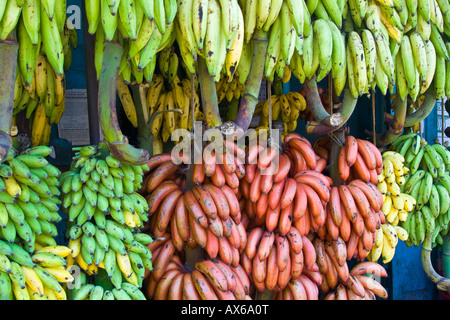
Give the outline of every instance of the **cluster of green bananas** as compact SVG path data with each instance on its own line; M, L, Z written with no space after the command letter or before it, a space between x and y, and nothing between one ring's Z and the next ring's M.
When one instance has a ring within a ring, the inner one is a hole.
M105 271L107 276L115 287L119 289L123 281L125 281L141 289L146 270L152 270L151 253L146 245L152 242L152 238L148 234L137 232L133 232L130 227L121 224L112 219L105 217L103 225L97 224L97 221L86 221L82 225L72 224L67 226L67 230L69 241L68 246L72 251L69 263L77 265L89 276L97 276L102 268Z
M283 134L295 131L300 113L304 111L307 107L305 98L301 93L292 91L285 94L279 95L274 94L271 96L272 116L272 120L281 119L284 125L284 129ZM255 109L255 115L259 115L260 119L258 128L264 128L268 130L269 126L269 103L268 99L259 103L258 103Z
M416 203L416 199L407 193L402 192L402 186L404 186L409 170L404 164L404 157L396 151L385 151L382 155L383 166L382 171L378 176L377 188L381 193L383 197L383 203L381 210L385 217L385 221L377 231L374 245L367 258L370 261L377 261L382 257L383 263L388 263L393 259L398 240L406 241L408 238L408 233L401 225L414 210Z
M2 300L67 300L67 294L64 285L74 280L71 274L67 268L67 261L65 258L70 254L70 250L67 246L55 245L43 246L31 253L26 251L20 244L12 242L12 243L0 240L0 295Z
M401 225L409 233L409 238L405 243L410 246L412 245L419 246L424 241L426 234L432 234L433 246L442 244L442 238L448 231L448 223L450 220L450 205L449 201L450 181L450 177L448 171L450 167L450 152L443 146L439 144L428 144L415 133L409 133L399 137L392 145L400 153L405 154L405 166L409 167L410 172L405 176L405 184L401 186L402 192L409 194L416 199L416 205L414 210Z
M175 74L173 81L166 86L164 75L155 74L153 80L149 83L149 87L146 96L146 102L148 109L148 117L155 116L151 125L151 131L154 138L153 147L153 154L159 154L163 152L163 142L167 142L173 131L178 128L191 130L192 109L194 112L194 119L197 121L203 121L204 117L201 107L200 97L196 88L199 83L194 84L194 96L192 102L191 95L191 84L189 79L181 79ZM176 109L183 112L165 112ZM193 109L191 106L193 101L194 104Z
M339 95L347 83L354 98L366 93L377 86L384 95L388 91L393 94L395 86L403 99L408 95L414 101L432 85L437 97L445 96L445 65L448 58L447 47L444 33L450 25L446 14L442 14L450 8L447 1L422 0L418 1L364 1L316 1L307 3L310 14L316 17L311 22L313 32L304 36L301 50L297 45L290 62L292 72L301 82L314 76L320 81L331 71L335 92ZM342 27L338 22L342 19Z
M51 124L58 123L64 111L65 103L64 97L65 85L64 75L71 63L72 51L77 45L77 35L76 31L66 18L66 1L50 1L38 0L22 1L12 0L3 2L0 6L0 26L1 32L0 39L5 40L11 38L16 39L19 45L18 50L17 69L14 94L13 116L25 111L27 119L32 119L31 136L33 146L48 144Z
M306 39L312 40L312 35L314 32L309 10L305 1L280 1L261 1L261 3L251 4L254 1L246 1L246 6L244 12L244 18L249 14L248 21L254 20L251 15L252 6L257 6L256 17L256 24L253 31L251 29L247 30L248 25L245 25L244 34L253 34L254 30L262 30L268 32L268 46L265 61L264 75L269 81L273 81L275 74L279 79L284 77L286 66L290 65L293 56L303 57L305 45L304 43ZM342 23L341 14L334 15L330 22L333 25ZM334 12L340 11L335 1L329 1L331 10ZM295 61L292 69L293 74L295 67ZM321 20L318 25L322 22L327 22ZM334 17L339 21L334 21ZM245 38L248 40L249 36Z
M46 56L50 64L58 75L64 74L64 65L65 52L63 42L64 27L66 23L66 1L30 0L26 1L14 0L10 0L1 2L0 9L0 39L5 40L9 38L17 39L19 44L18 61L18 67L22 75L24 84L27 87L31 86L33 79L37 56L40 52Z
M135 192L141 188L143 177L143 171L146 166L131 165L120 161L111 154L103 142L96 146L90 145L76 148L70 170L66 171L60 176L61 192L61 210L68 215L68 222L81 225L86 221L99 216L96 212L109 216L121 224L128 224L136 228L142 227L148 219L146 211L147 205L145 199ZM133 213L132 216L126 213Z
M95 65L98 77L99 77L103 60L103 47L104 41L117 41L124 49L119 73L127 83L133 75L135 82L151 81L156 64L158 53L175 41L174 22L177 11L177 0L166 1L162 0L151 1L137 0L89 0L85 2L89 34L96 34L95 51Z
M109 280L105 281L90 283L87 281L89 280L83 272L79 277L78 282L79 283L77 287L69 290L68 295L71 300L146 300L145 296L139 288L127 282L123 282L117 289Z
M139 232L148 218L148 202L137 191L142 187L143 173L146 165L140 166L123 163L110 154L105 145L101 143L97 146L90 145L77 148L71 166L71 170L64 172L61 176L61 210L69 216L66 222L66 235L69 240L68 247L72 249L71 264L76 264L90 275L97 274L99 269L105 269L108 275L118 287L123 281L122 277L136 286L141 286L145 270L151 267L151 253L146 246L153 240L147 235Z
M26 149L20 153L13 148L4 162L0 164L0 223L2 227L0 232L1 238L9 242L19 242L29 252L33 252L37 247L56 244L53 237L57 236L57 229L55 224L61 220L59 212L59 182L60 170L55 166L49 163L46 158L53 150L47 146L39 146Z

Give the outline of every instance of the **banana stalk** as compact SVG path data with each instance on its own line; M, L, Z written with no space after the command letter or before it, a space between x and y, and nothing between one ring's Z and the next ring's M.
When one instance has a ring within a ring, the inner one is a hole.
M436 104L436 99L433 94L429 93L425 93L425 98L420 107L411 114L407 115L405 118L404 126L406 127L410 127L423 120L430 114Z
M344 89L343 99L342 103L335 113L339 113L342 120L341 124L339 126L333 127L320 122L311 122L307 123L306 128L306 133L312 135L323 135L328 134L337 130L341 128L348 120L352 114L356 106L358 99L353 96L348 88Z
M14 93L17 66L18 42L14 40L8 40L0 42L0 55L2 58L2 62L0 65L0 106L1 110L0 121L0 162L4 161L8 155L12 147L12 141L10 133L12 121Z
M205 60L203 58L199 58L198 63L198 77L201 91L202 103L203 110L206 123L208 128L215 128L220 126L222 122L219 111L216 88L214 80L212 76L208 72Z
M127 138L123 135L117 118L116 105L117 81L121 59L123 52L123 48L117 43L106 41L104 47L104 57L99 81L98 108L100 123L100 127L109 150L115 157L124 162L137 165L146 163L149 157L149 153L143 149L136 148L129 143Z
M339 174L338 167L338 160L339 152L345 142L345 129L340 129L335 131L334 132L334 139L331 140L330 158L328 162L332 164L329 168L329 174L332 180L334 185L339 185L344 184Z
M258 99L262 79L265 66L265 58L267 51L268 42L267 33L257 29L252 37L253 45L252 61L245 90L240 102L239 108L234 123L234 132L230 134L239 139L244 135L248 128L252 119Z
M376 142L377 146L385 146L389 144L394 141L397 137L401 135L403 131L405 121L407 108L407 99L401 100L400 95L396 95L396 96L393 102L393 106L394 112L393 121L389 125L387 129L384 133L378 134L376 136Z
M425 98L419 108L415 110L411 113L406 115L404 125L404 127L411 127L425 119L431 112L433 110L437 100L436 99L433 94L429 93L425 93ZM393 121L393 115L387 112L384 117L385 124L388 124Z
M321 101L316 80L316 76L314 76L309 79L305 81L304 85L305 91L305 96L308 107L316 121L330 127L339 127L343 121L340 113L334 113L331 115L327 112Z
M132 84L131 88L133 95L137 114L138 128L138 133L137 138L139 147L144 149L148 151L150 155L153 155L153 141L151 131L151 121L144 116L144 110L148 110L146 99L141 97L141 92L147 84Z
M437 289L444 291L450 292L450 279L442 276L436 272L433 266L431 261L432 243L432 234L428 233L425 238L424 242L422 243L421 254L422 267L429 278L437 285ZM446 236L445 241L450 242L449 236Z

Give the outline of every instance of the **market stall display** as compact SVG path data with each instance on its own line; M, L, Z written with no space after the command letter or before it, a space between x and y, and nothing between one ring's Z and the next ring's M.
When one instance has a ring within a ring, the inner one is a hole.
M79 35L66 15L67 1L10 0L0 3L0 54L7 63L2 64L0 170L0 294L4 299L127 300L370 300L390 298L382 280L389 276L385 266L393 260L399 240L410 246L422 247L424 268L441 292L450 289L449 280L432 272L429 251L448 252L450 209L450 150L442 144L425 141L422 123L450 94L450 5L447 0L398 1L286 0L86 0L82 5L86 31L93 41L91 50L94 90L101 141L73 148L71 163L63 171L46 160L54 150L49 146L51 129L59 123L65 109L65 83ZM349 122L356 109L366 107L374 126L361 134L352 131ZM64 219L64 243L57 243L57 223ZM284 85L296 80L300 90L286 89ZM378 106L375 97L385 96L386 106ZM378 108L383 108L384 119L374 117ZM374 130L381 119L384 130Z

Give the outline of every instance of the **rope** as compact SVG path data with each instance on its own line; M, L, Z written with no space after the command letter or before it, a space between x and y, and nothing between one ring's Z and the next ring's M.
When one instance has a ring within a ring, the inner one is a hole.
M340 139L333 133L335 132L332 132L327 135L341 148L345 145L340 141Z

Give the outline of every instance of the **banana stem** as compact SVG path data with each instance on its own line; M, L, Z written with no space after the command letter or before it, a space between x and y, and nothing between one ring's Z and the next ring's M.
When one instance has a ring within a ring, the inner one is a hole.
M215 83L213 77L209 74L207 69L206 64L203 58L198 58L198 76L200 87L201 92L202 106L207 127L210 128L215 128L221 125L222 121L220 116L218 104L216 88Z
M2 62L0 65L0 106L1 110L0 123L0 162L4 161L8 155L12 147L12 141L10 133L12 120L13 108L14 92L17 64L17 58L19 43L14 40L8 40L0 42L0 57L2 57Z
M398 136L402 134L404 126L406 116L407 108L407 99L402 100L397 94L393 102L394 112L393 121L389 125L386 131L381 134L377 134L376 139L377 146L385 146L389 144L395 140Z
M333 182L333 185L338 186L342 184L343 182L339 175L338 168L338 156L341 149L342 145L344 145L345 139L345 130L341 129L338 130L336 130L333 134L336 139L331 139L332 142L330 152L329 166L330 164L329 170L330 176ZM340 144L338 142L339 140Z
M423 268L425 272L430 279L432 281L436 284L438 289L444 291L450 292L450 278L443 277L436 272L432 264L431 259L432 245L432 241L431 234L427 234L424 241L422 245L421 254L421 259ZM450 241L447 236L445 241Z
M109 150L115 157L124 162L132 164L145 164L149 157L149 153L145 150L136 148L128 143L128 139L123 135L117 117L116 107L117 81L121 59L123 52L123 48L117 43L106 41L104 45L104 57L99 81L98 102L98 110L100 121L100 127Z
M305 94L305 98L309 109L314 118L318 122L330 122L330 125L337 126L341 124L342 119L336 119L336 124L332 118L331 121L325 120L330 118L331 116L326 110L321 101L315 75L305 81L304 86Z
M332 126L328 125L324 122L320 122L316 121L307 123L306 130L307 134L314 135L323 135L328 134L334 132L339 129L344 125L345 125L352 114L356 106L358 99L353 97L349 89L344 89L344 94L342 104L336 112L333 112L333 116L341 118L341 123L337 126Z
M265 59L268 44L267 33L260 30L256 30L252 38L253 44L252 60L247 82L244 93L241 99L237 115L234 123L236 127L233 133L236 138L239 138L243 136L247 130L253 117L259 94L265 66Z
M410 127L423 120L429 115L434 108L435 105L437 100L436 99L431 93L425 93L425 98L420 107L411 114L406 116L405 119L404 126L406 127Z

